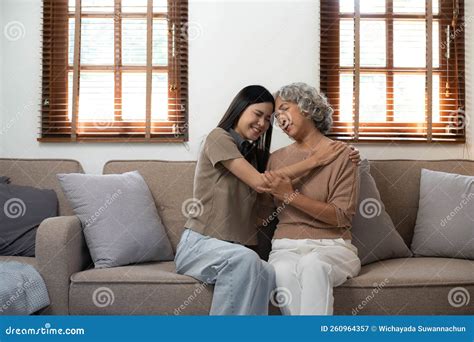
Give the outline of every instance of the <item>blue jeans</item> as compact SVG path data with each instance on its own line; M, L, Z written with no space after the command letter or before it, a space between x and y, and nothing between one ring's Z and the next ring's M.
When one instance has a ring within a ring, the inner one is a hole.
M178 273L190 276L208 284L215 284L210 315L267 315L270 295L275 286L275 273L273 267L263 260L253 251L241 245L228 242L202 235L190 229L186 229L183 233L175 256L176 269Z

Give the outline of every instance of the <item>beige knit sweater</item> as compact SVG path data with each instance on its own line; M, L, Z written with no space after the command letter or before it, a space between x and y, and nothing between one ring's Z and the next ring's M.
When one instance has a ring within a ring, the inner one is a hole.
M333 162L314 169L307 175L297 180L294 185L295 193L284 201L278 200L267 194L261 194L258 200L259 212L258 217L265 220L264 227L277 215L279 222L273 239L289 238L294 239L334 239L338 238L351 239L350 231L352 218L355 214L358 191L357 167L349 158L350 149L346 148ZM336 211L338 226L332 226L309 215L291 205L292 196L298 196L298 193L313 199L333 205ZM312 151L298 149L296 144L292 144L273 153L270 158L267 169L274 170L299 162L309 157ZM326 148L331 140L325 137L318 144L317 148Z

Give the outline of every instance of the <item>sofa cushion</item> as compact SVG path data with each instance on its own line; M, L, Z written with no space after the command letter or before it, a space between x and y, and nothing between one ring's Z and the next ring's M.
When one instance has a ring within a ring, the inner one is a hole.
M474 177L422 169L421 172L420 195L419 207L413 240L411 247L416 256L435 256L461 258L474 259Z
M70 297L70 313L80 315L179 315L208 314L211 306L213 286L201 283L194 278L176 273L174 262L153 262L132 266L126 266L107 269L92 269L77 273L71 276Z
M176 161L161 161L157 160L153 161L146 160L140 161L110 161L105 164L103 172L105 174L129 172L127 171L138 170L145 180L152 193L159 214L162 219L169 238L175 252L186 222L187 218L183 213L183 204L188 199L193 198L193 185L194 173L196 162Z
M428 161L424 160L376 160L370 162L371 169L371 173L376 183L387 212L390 216L395 226L407 245L411 245L417 214L419 202L419 196L421 169L423 168L438 171L474 176L474 161L464 160L443 160L439 161L433 160Z
M372 287L374 283L379 283L387 278L386 287L409 287L424 286L424 287L455 284L470 284L474 285L474 261L461 259L425 257L423 258L400 258L381 261L364 266L357 277L350 279L341 286L346 287Z
M472 300L458 307L450 304L450 292L463 288L458 293L474 293L474 262L469 260L438 258L402 258L376 262L362 267L359 276L349 280L334 290L335 302L335 314L362 314L366 315L393 314L467 314L474 309L474 304ZM132 266L126 266L108 269L91 269L74 274L71 278L70 299L71 313L84 315L123 314L145 315L182 314L198 314L205 315L209 313L212 297L213 285L206 285L190 277L176 274L174 262L155 262ZM273 307L272 314L279 314L278 309Z
M80 163L74 160L60 159L12 159L0 158L0 168L2 176L8 176L12 184L27 186L31 186L42 189L51 189L55 191L58 197L59 205L59 216L65 216L74 215L73 211L68 202L56 177L56 173L83 173L83 169Z
M387 213L374 180L370 173L370 166L368 160L363 160L359 168L359 176L360 188L357 209L352 222L352 243L358 248L358 255L361 260L361 264L365 265L375 261L393 258L411 257L412 254L396 229L390 217Z
M57 175L65 192L82 224L85 238L93 261L96 268L112 267L142 262L174 259L172 249L148 187L142 177L137 171L122 174L107 175L63 174Z
M24 256L31 257L35 256L35 242L37 229L43 220L47 218L57 216L58 210L58 200L56 194L53 190L43 189L39 189L29 186L22 186L10 184L0 184L0 255Z
M413 314L417 315L448 314L472 314L474 307L474 303L472 299L474 292L474 261L448 258L425 258L403 258L380 261L362 267L360 274L356 277L347 281L342 285L334 289L335 303L335 310L337 314L353 315L357 314L370 315L378 315L382 314L393 315Z

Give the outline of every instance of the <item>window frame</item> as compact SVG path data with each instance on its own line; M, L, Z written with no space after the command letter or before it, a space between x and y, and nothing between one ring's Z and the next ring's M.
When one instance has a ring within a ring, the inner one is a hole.
M188 142L188 38L186 33L188 14L188 1L167 0L167 13L153 12L153 0L147 0L147 12L139 13L122 12L122 0L114 0L114 12L69 12L69 0L43 0L43 62L41 120L40 142ZM114 121L79 121L78 117L80 72L102 71L114 74ZM82 18L114 18L114 65L80 65L80 46L81 22ZM122 120L122 76L124 72L141 72L146 74L146 120L135 121ZM122 65L122 22L123 18L147 19L147 48L146 65ZM168 102L167 121L153 121L151 117L152 76L156 72L166 71L168 78ZM166 66L152 65L153 25L154 19L165 19L168 23L168 60ZM69 21L75 19L74 63L69 66ZM69 96L68 78L71 71L73 72L72 101L72 118L70 121L68 112ZM75 8L81 8L81 0L75 0Z
M441 47L446 40L446 34L443 29L452 19L443 12L450 7L451 0L440 0L438 14L426 13L427 6L431 4L431 0L425 0L425 14L393 14L393 0L385 0L386 9L385 13L375 14L360 14L360 0L354 0L355 6L354 13L339 13L339 0L321 0L321 8L320 85L321 91L326 94L334 108L333 120L338 126L330 131L329 136L334 139L355 142L444 142L465 143L465 127L449 127L454 133L451 138L443 136L443 132L451 122L432 122L432 95L428 94L432 86L433 78L429 77L430 69L433 75L440 75L440 118L447 119L441 113L449 112L453 105L448 102L453 99L444 100L445 84L447 77L457 79L454 97L456 102L456 123L465 122L463 109L465 101L464 68L464 38L463 31L452 39L453 46L457 48L462 55L457 55L449 60L450 70L457 68L455 77L446 73L443 67L447 64L447 59ZM432 56L432 42L429 38L435 20L439 22L439 64L438 68L430 67L432 60L427 58L425 68L394 67L393 61L394 51L394 32L393 28L394 20L412 20L415 19L426 19L426 38L427 55ZM403 73L426 75L425 90L425 122L394 122L394 81L394 75ZM354 109L359 107L358 88L360 92L360 77L361 73L383 73L386 77L386 101L385 122L359 122L359 111ZM386 34L386 67L360 67L360 58L355 57L360 53L360 43L357 37L360 32L360 22L363 19L385 20ZM354 58L352 67L340 67L339 24L341 19L354 19ZM354 74L352 112L353 118L352 122L344 122L340 120L339 105L340 92L339 77L341 73ZM464 4L461 0L458 21L455 28L463 27Z

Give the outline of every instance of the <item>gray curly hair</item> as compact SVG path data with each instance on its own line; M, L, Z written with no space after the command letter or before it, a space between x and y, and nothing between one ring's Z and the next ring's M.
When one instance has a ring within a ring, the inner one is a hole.
M311 118L316 127L322 134L326 135L331 128L333 120L332 119L333 110L325 96L317 91L316 88L301 82L297 82L282 87L274 94L275 100L278 96L284 101L292 102L298 105L299 110L307 117Z

